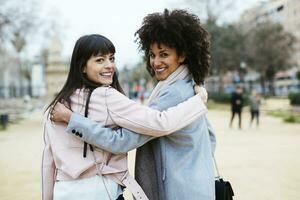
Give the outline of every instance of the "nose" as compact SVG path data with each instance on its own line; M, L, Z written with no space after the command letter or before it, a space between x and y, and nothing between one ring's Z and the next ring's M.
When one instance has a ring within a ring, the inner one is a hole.
M105 68L110 69L114 68L114 62L113 62L109 60L108 59L106 66L105 64Z
M154 58L153 61L153 66L155 67L159 67L161 65L161 61L159 57L158 56Z

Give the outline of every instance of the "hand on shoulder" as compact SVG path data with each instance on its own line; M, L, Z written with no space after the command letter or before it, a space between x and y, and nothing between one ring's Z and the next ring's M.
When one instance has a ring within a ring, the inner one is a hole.
M196 94L200 94L201 98L205 104L206 103L207 103L208 98L208 94L206 89L202 86L198 85L194 85L194 90Z

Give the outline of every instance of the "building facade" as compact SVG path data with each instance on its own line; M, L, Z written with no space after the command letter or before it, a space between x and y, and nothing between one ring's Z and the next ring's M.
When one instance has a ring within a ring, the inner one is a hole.
M296 40L295 47L295 52L293 56L293 60L298 68L300 68L300 0L270 0L268 1L264 1L254 7L250 9L245 11L241 18L240 22L243 27L254 27L259 23L266 20L270 20L281 24L285 30L295 36Z
M62 45L61 40L57 37L55 37L52 41L52 42L49 49L49 55L46 68L45 69L46 79L47 97L49 100L54 98L54 97L60 90L63 86L67 78L68 73L69 69L69 65L68 62L63 59L62 58L61 53L62 49Z
M291 59L294 66L290 69L285 71L279 72L275 75L274 85L275 87L275 94L281 96L285 96L292 92L300 92L300 85L299 81L296 76L297 71L300 71L300 0L267 0L269 1L264 1L254 7L250 9L245 11L241 17L240 23L242 27L246 30L254 27L261 22L269 20L279 23L283 26L284 30L290 33L294 36L296 40L294 44L294 52Z

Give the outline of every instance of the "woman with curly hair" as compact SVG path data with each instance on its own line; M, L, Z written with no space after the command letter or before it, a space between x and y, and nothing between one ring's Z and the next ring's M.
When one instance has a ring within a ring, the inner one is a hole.
M68 123L67 131L69 132L73 129L82 129L83 140L113 153L125 153L137 147L136 158L135 175L137 180L145 192L148 198L152 200L211 200L215 199L213 158L212 157L215 147L215 137L205 115L189 125L169 135L161 137L153 137L138 134L123 128L116 130L112 130L83 117L76 120L73 113L65 108L59 107L57 111L57 121L64 121ZM209 68L209 34L201 25L198 17L184 10L176 10L170 11L166 9L161 13L148 14L144 19L142 25L136 32L137 40L140 48L144 53L147 68L150 74L159 81L149 99L149 106L162 111L180 103L194 95L193 84L203 84Z

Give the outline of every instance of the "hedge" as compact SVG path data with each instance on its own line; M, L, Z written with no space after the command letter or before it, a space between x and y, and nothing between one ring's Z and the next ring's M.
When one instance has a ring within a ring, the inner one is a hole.
M300 93L290 93L288 97L290 101L290 104L293 105L300 105Z

